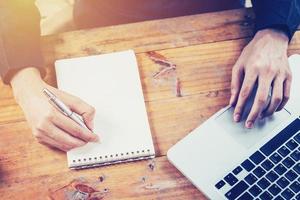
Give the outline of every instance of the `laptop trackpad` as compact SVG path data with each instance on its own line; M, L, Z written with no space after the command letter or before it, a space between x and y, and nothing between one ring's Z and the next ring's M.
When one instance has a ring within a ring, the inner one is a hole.
M217 124L227 131L226 132L232 136L236 141L237 142L246 148L250 148L264 137L271 133L273 129L286 120L290 117L290 113L284 109L280 112L276 112L274 115L264 119L258 120L257 120L252 129L247 129L244 127L245 121L242 121L236 124L233 120L233 108L231 107L221 114L216 118Z

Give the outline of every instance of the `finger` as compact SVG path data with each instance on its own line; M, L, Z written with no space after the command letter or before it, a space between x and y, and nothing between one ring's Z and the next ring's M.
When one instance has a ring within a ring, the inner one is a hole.
M46 135L45 131L43 134L44 135L43 138L38 140L39 142L40 143L47 146L51 148L59 149L59 150L67 152L68 151L72 149L72 147L68 145L65 145L61 143L59 143Z
M255 97L253 105L245 123L245 127L248 128L252 128L254 124L255 120L256 120L263 110L266 104L269 93L270 88L271 84L271 80L266 80L268 79L262 80L264 79L259 79L258 88Z
M283 84L283 98L281 104L278 106L277 111L278 111L282 110L288 101L290 97L291 83L292 79L291 81L291 78L289 78L285 80Z
M264 110L263 116L269 116L273 114L279 106L281 104L283 97L283 82L284 82L282 78L276 77L273 83L272 95L270 103L267 110L265 112Z
M72 111L77 113L78 114L83 117L85 123L90 130L93 130L93 121L95 114L95 109L91 106L82 100L74 96L68 94L64 94L62 98L63 98L62 100L69 106Z
M67 117L61 113L60 112L56 112L55 115L55 117L53 117L52 122L59 128L70 134L77 138L78 138L87 142L93 141L94 142L98 141L98 136L90 131L91 130L82 127L71 119Z
M252 91L256 81L257 77L257 75L251 72L247 73L246 72L245 77L242 86L241 90L240 90L238 98L237 103L234 110L234 120L235 122L239 122L241 118L244 107L247 100Z
M243 76L243 68L239 65L239 61L237 61L232 70L231 87L231 95L229 104L232 106L234 106L235 105L238 98L238 95L242 84Z
M46 136L50 137L52 139L58 143L65 146L69 147L70 149L82 146L86 144L87 143L70 135L64 131L53 124L51 124L47 130L45 132Z

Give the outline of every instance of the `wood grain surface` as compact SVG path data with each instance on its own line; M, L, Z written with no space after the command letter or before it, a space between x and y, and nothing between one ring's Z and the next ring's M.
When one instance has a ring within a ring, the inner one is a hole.
M53 66L56 59L67 58L106 53L128 49L132 49L136 52L151 129L157 155L155 159L84 170L68 170L65 154L39 144L35 140L21 110L15 102L10 88L0 83L0 185L1 199L69 199L80 190L90 193L90 199L206 199L201 193L167 161L166 154L169 148L181 139L215 112L228 103L231 74L231 69L241 51L253 35L253 15L251 10L241 9L144 22L131 24L71 32L51 36L43 37L43 50L48 73L45 80L52 85L57 85ZM163 56L177 68L156 76L164 67L151 59L148 52L154 52ZM297 32L289 47L289 54L300 53L300 33ZM180 95L178 95L178 85L180 90Z

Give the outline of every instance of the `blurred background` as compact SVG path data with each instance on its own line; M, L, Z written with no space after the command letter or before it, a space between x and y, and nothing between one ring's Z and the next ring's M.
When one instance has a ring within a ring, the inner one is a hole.
M46 35L73 30L74 28L73 19L72 21L73 5L75 0L36 0L36 4L40 11L41 15L41 25L42 35Z
M41 24L42 35L54 34L57 33L69 31L74 30L75 28L73 21L73 9L74 1L76 0L37 0L36 3L40 11L42 17ZM246 0L246 7L251 7L251 0Z

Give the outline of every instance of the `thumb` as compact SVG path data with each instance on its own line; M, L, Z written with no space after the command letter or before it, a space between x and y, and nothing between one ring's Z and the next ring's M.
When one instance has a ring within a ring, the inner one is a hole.
M95 112L95 108L85 102L79 98L72 95L65 93L63 93L60 95L62 100L63 101L69 106L72 111L80 115L83 119L88 128L93 131L94 126L93 119L94 121Z

